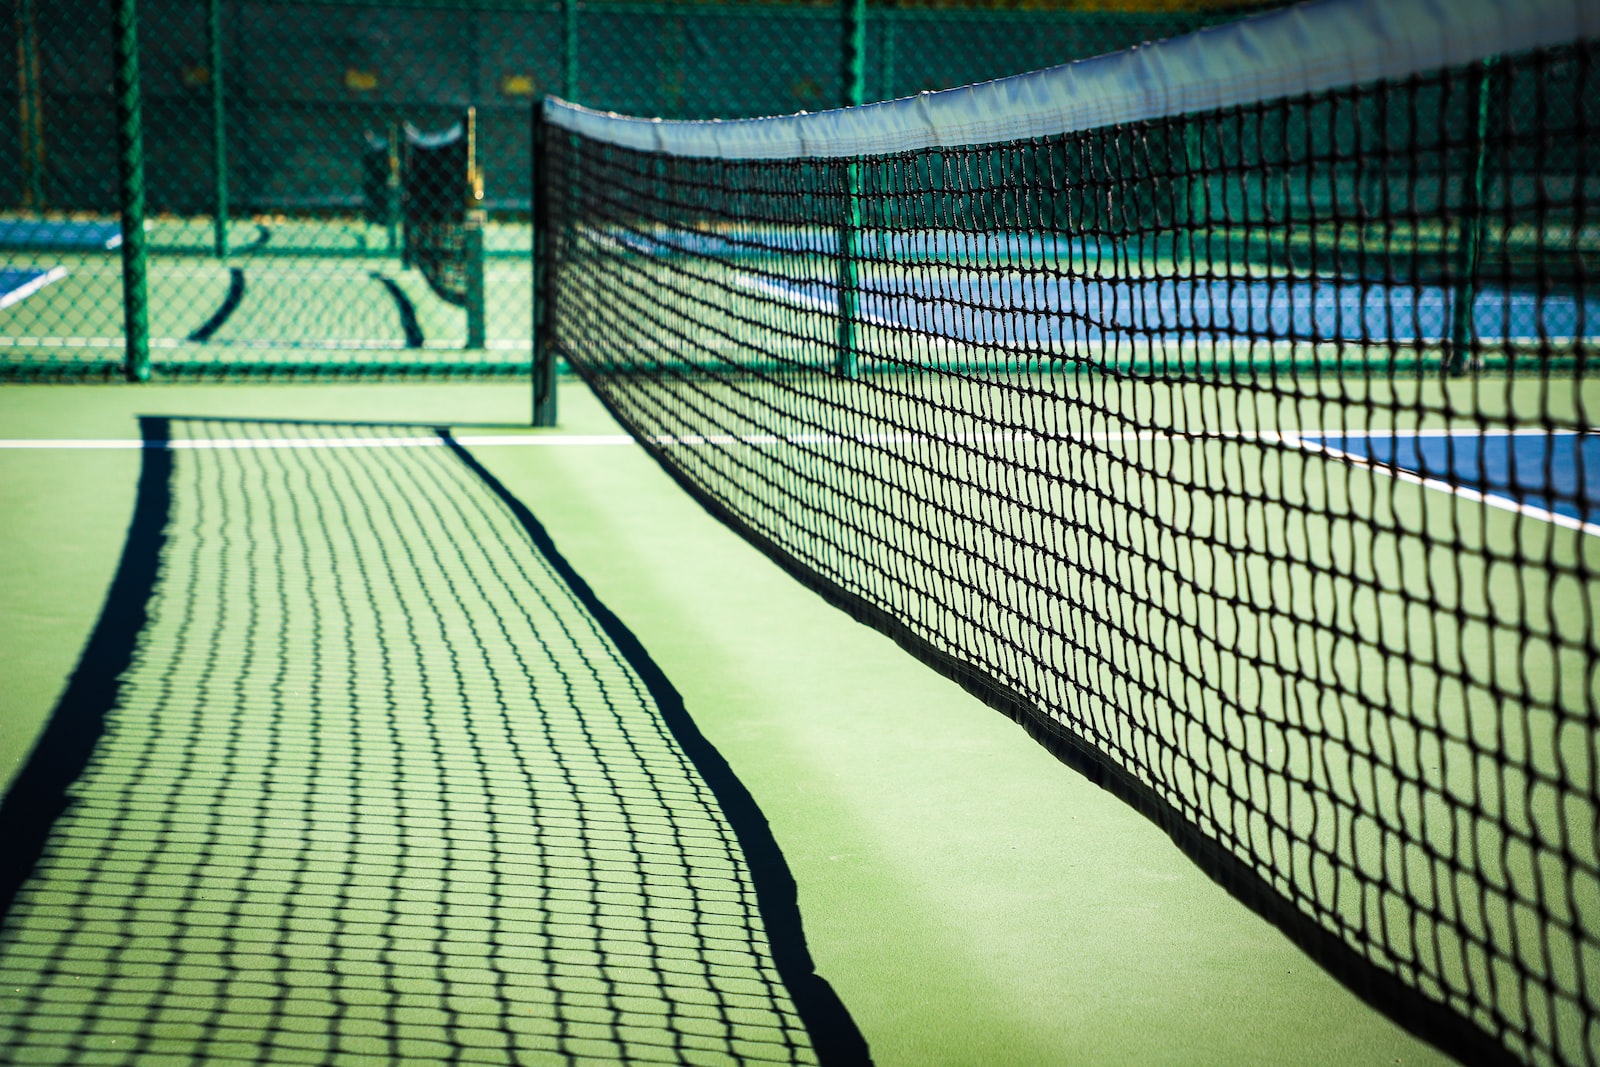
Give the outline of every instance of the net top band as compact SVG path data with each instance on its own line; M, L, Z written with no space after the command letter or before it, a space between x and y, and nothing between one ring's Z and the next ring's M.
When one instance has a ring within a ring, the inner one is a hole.
M1314 0L1298 5L1132 49L1012 77L853 108L770 118L731 120L667 120L618 116L547 97L544 105L547 122L598 141L675 156L744 159L844 157L1013 141L1311 93L1388 78L1397 78L1477 60L1600 36L1600 5L1588 0Z

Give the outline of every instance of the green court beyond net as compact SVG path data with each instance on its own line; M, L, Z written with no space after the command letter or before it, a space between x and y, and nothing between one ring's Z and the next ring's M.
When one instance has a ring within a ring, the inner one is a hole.
M616 118L551 100L543 111L542 347L567 358L673 476L715 513L821 594L956 679L1158 822L1196 861L1394 1019L1469 1062L1600 1063L1600 538L1600 393L1588 369L1600 341L1598 8L1573 0L1462 0L1333 0L1026 76L861 108L769 120L688 123Z

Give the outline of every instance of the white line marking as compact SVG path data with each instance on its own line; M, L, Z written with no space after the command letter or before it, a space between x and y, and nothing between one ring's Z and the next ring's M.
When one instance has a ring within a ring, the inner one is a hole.
M1600 525L1535 506L1522 503L1510 497L1482 491L1424 475L1330 446L1304 441L1297 442L1286 434L1285 440L1310 452L1323 454L1355 466L1388 475L1403 483L1415 485L1456 496L1470 501L1594 536L1600 536ZM1543 431L1487 431L1480 436L1508 436L1526 433L1543 433ZM1329 434L1342 437L1376 436L1372 434ZM1573 436L1573 431L1561 431L1558 435Z
M1385 466L1311 439L1549 436L1587 436L1595 431L1531 429L1440 428L1412 430L1258 431L1244 430L1187 432L1154 430L1076 434L1053 434L1030 431L994 431L938 434L899 432L848 435L823 432L788 434L722 434L658 435L649 439L654 444L665 446L812 444L974 444L997 443L1054 444L1121 442L1239 441L1286 444L1295 448L1324 453L1362 465ZM298 448L382 448L439 447L447 440L432 434L423 436L188 439L145 443L136 439L0 439L0 449L135 449L144 447L195 450ZM467 446L522 446L603 447L638 443L628 434L530 434L454 435L453 440Z
M48 285L67 276L68 272L65 267L56 267L43 274L32 279L17 288L0 295L0 310L17 303Z
M318 349L396 351L463 351L461 340L428 340L420 349L408 349L402 341L394 339L278 339L260 338L226 339L205 345L182 338L152 337L149 343L152 348L173 350L191 348L197 351L224 352L231 348L289 351ZM126 341L121 337L0 337L0 348L58 348L123 349ZM485 345L491 351L531 351L531 341L508 339L491 339ZM226 357L216 356L211 361L220 365L228 363ZM359 369L360 363L351 363L352 369ZM305 359L320 364L330 361Z
M151 441L135 439L0 439L0 449L35 450L119 450L162 449L177 451L220 451L233 450L444 447L448 442L444 437L430 435L413 437L265 438L233 438ZM631 445L636 441L628 435L507 434L503 435L462 435L452 439L465 446L514 446L587 447Z
M823 433L788 435L660 435L650 440L661 447L743 444L748 446L838 444L870 445L995 442L1052 443L1127 441L1236 440L1281 443L1390 476L1400 481L1594 536L1600 536L1600 525L1494 494L1425 476L1305 438L1395 436L1388 431L1317 433L1306 431L1291 433L1236 431L1189 434L1144 431L1076 436L1010 433L928 435L922 434L873 434L848 436ZM175 451L445 447L450 439L431 435L399 437L232 438L152 441L132 439L0 439L0 450L120 450L165 449ZM457 436L452 439L465 447L610 447L635 445L638 441L627 434L503 434ZM1403 436L1506 436L1525 435L1578 436L1578 431L1441 429L1413 431Z

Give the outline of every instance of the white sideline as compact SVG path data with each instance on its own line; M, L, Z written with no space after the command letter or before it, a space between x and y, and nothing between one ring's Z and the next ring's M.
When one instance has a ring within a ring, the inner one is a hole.
M1389 436L1391 431L1300 431L1226 431L1185 434L1159 431L1050 435L1021 431L933 435L909 433L877 434L849 436L821 433L790 435L718 435L658 436L652 443L665 447L741 444L749 446L842 444L851 443L871 446L938 443L1010 442L1024 444L1126 441L1232 440L1274 442L1308 452L1317 453L1415 485L1592 536L1600 536L1600 525L1492 494L1403 470L1306 438ZM514 435L465 435L448 438L438 436L174 440L104 439L0 439L0 450L127 450L158 449L196 451L275 449L395 448L445 447L451 440L464 446L607 447L635 445L639 441L626 434L522 434ZM1577 433L1539 429L1435 429L1400 431L1412 437L1486 437Z

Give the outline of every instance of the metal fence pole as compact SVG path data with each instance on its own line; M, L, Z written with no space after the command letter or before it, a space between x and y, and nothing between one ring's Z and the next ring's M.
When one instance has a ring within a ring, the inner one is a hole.
M837 272L838 308L835 362L835 371L843 377L853 377L857 369L857 340L855 328L857 316L857 279L855 259L859 240L860 213L859 198L861 176L858 163L845 163L841 193L843 200L838 236L838 268ZM865 101L865 33L867 12L865 0L841 0L841 17L844 101L845 106L857 106Z
M561 11L562 41L560 62L561 94L564 99L574 102L578 101L579 55L579 42L577 8L579 0L561 0Z
M843 76L844 106L857 106L865 102L865 65L867 9L865 0L841 0Z
M125 376L131 381L147 381L150 376L147 281L147 252L145 236L145 182L137 25L137 0L112 0L115 76L115 104L118 140L119 204L121 221L125 344Z
M533 266L532 319L533 336L532 365L533 423L534 427L554 427L557 422L556 355L551 320L550 217L549 204L551 184L548 180L547 132L541 104L536 100L533 109L532 132L532 244Z
M466 190L465 231L465 255L466 259L465 300L467 334L465 347L469 349L484 349L486 342L485 278L485 235L487 216L483 206L484 198L483 171L479 161L477 107L468 107L465 118L468 164L468 186Z
M23 181L23 206L33 210L42 210L45 206L44 171L45 167L41 81L35 0L21 0L18 12L19 109L20 144Z
M214 203L215 252L218 258L225 259L229 253L228 235L229 215L224 53L221 8L222 0L209 0L208 15L208 33L210 49L210 79L213 119L213 162L215 178Z
M1483 61L1481 75L1474 85L1473 115L1475 135L1471 142L1472 158L1466 172L1466 183L1456 231L1455 283L1453 289L1449 349L1444 368L1446 375L1460 375L1476 369L1474 307L1477 295L1477 281L1485 226L1484 201L1490 116L1494 92L1495 56Z

